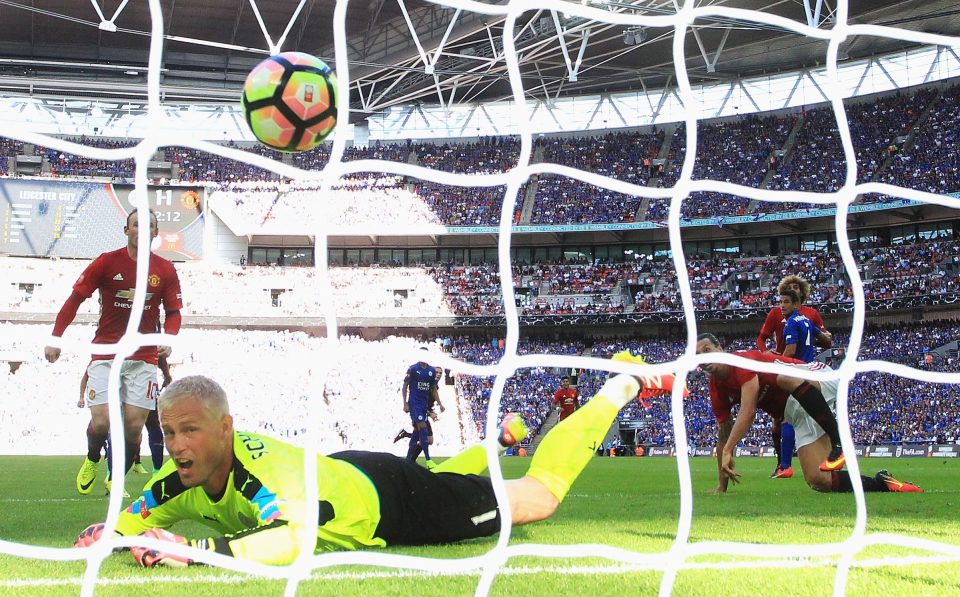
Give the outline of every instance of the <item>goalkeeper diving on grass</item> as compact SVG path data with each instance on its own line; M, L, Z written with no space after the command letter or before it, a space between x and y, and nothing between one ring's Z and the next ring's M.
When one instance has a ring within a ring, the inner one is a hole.
M116 529L121 536L144 535L252 561L277 565L289 564L298 556L299 534L319 509L315 551L349 550L400 545L440 544L493 535L500 530L500 514L491 479L480 475L487 469L486 451L477 444L429 470L390 454L349 450L317 458L318 503L309 505L303 475L303 449L266 436L234 430L225 390L205 376L190 376L174 382L164 390L157 405L170 459L145 486L143 494L120 514ZM621 373L609 379L595 397L545 435L524 478L505 481L513 526L549 519L592 457L621 408L638 396L648 383L644 378ZM194 563L190 559L141 547L130 549L139 564L182 566ZM522 419L511 412L500 426L500 445L509 446L521 441L528 432ZM199 522L215 531L215 536L190 540L165 530L185 519ZM101 536L103 524L88 526L74 546L90 546ZM657 377L657 391L664 391L663 379L671 376Z

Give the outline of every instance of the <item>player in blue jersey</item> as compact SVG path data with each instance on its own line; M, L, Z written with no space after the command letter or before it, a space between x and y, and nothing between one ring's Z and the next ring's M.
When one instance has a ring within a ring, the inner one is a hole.
M783 356L795 358L805 362L813 362L818 352L816 341L823 333L813 322L800 312L801 302L799 295L794 290L782 290L780 294L780 307L786 322L784 329L784 347Z
M419 434L409 432L405 429L401 429L395 437L392 443L396 443L405 438L409 438L408 446L407 459L414 462L422 451L419 439ZM428 407L428 415L426 423L429 444L433 445L433 437L432 422L437 422L438 415L433 406L439 407L440 413L445 412L445 408L442 403L438 401L430 403ZM440 367L436 367L438 384L443 375L443 369Z
M438 376L435 368L422 360L408 367L402 388L403 410L410 415L413 426L412 434L424 456L427 468L432 468L437 465L431 458L429 452L430 439L429 416L430 406L435 402L439 404L438 383ZM411 440L411 448L408 452L408 459L416 460L416 453ZM425 346L420 350L427 351Z

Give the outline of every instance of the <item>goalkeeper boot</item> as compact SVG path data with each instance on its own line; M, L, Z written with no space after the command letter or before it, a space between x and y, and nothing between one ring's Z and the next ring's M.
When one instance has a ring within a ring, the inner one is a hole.
M98 472L98 462L93 461L86 457L82 466L76 477L76 486L79 493L83 495L88 495L91 491Z
M875 479L885 485L888 491L893 492L923 492L924 490L912 483L896 480L886 469L881 470L875 475Z
M136 462L133 466L131 470L131 472L139 474L148 474L148 472L143 466L140 462Z
M819 465L819 470L829 472L839 470L843 468L845 464L845 457L843 453L842 448L838 446L833 446L826 460L825 460Z
M507 413L504 417L499 427L500 431L498 439L501 446L505 448L516 445L524 440L528 435L529 431L522 417L516 413Z
M112 485L112 480L108 476L104 482L105 487L106 491L106 495L109 496L111 491ZM123 498L130 498L130 495L124 488L123 493Z
M653 375L647 376L641 375L635 376L641 385L641 389L637 397L641 404L645 408L649 408L651 398L661 396L669 396L672 391L676 376L672 374L666 374L664 375ZM630 350L624 350L612 355L611 360L636 364L641 365L649 365L641 355L633 355ZM689 396L689 390L684 383L683 396L685 398Z

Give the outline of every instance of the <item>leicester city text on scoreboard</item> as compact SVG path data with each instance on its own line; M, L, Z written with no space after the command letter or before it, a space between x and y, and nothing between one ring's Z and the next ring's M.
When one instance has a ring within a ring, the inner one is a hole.
M3 216L0 238L0 253L27 256L52 256L89 258L126 244L123 229L127 215L134 209L133 196L134 186L99 182L76 182L49 180L0 179L0 206ZM201 258L203 241L204 188L195 186L148 186L148 205L157 215L159 235L154 248L163 257L177 261Z

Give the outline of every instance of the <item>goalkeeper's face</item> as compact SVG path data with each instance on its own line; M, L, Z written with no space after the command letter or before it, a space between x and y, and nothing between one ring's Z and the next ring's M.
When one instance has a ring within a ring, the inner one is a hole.
M233 429L231 415L218 416L196 397L190 396L160 410L160 419L166 447L175 464L179 477L186 487L202 486L210 495L221 493L225 486L232 464Z

